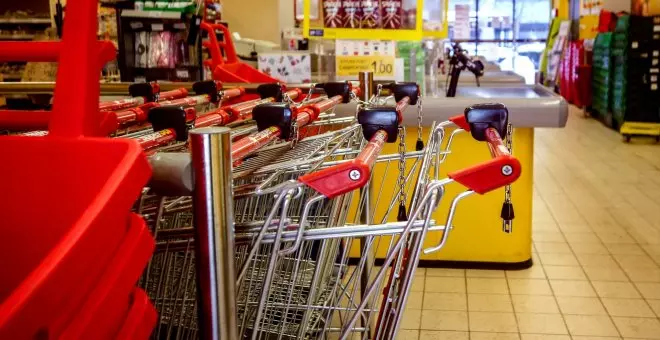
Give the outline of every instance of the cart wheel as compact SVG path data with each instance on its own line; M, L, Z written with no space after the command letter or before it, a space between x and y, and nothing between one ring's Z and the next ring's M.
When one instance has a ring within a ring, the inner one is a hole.
M624 139L626 143L630 143L631 139L631 135L624 135Z

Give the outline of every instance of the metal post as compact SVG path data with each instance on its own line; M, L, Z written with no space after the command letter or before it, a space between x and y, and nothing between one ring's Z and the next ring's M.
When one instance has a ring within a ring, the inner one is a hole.
M232 183L232 174L230 129L223 127L200 128L190 132L194 185L193 198L197 279L198 288L200 333L202 339L225 340L237 340L236 302L235 297L234 246Z
M358 73L358 78L360 85L361 95L360 99L366 101L370 99L374 91L373 73L368 71L363 71Z

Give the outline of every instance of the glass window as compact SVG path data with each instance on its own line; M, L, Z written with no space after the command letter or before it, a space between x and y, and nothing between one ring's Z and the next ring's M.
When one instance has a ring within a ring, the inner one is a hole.
M551 0L449 0L448 20L449 28L449 39L459 43L471 53L482 56L487 60L498 64L501 68L514 71L532 80L534 76L528 77L530 66L536 71L539 67L541 54L544 49L550 22Z

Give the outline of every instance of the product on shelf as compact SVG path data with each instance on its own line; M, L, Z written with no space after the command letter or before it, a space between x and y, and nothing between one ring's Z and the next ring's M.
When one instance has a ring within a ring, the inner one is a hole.
M360 28L360 24L362 19L362 12L360 6L360 0L343 0L342 5L344 14L343 19L343 27L348 28Z
M324 27L331 28L337 28L342 26L342 15L343 17L342 8L342 2L339 0L323 0L324 23Z
M378 28L381 26L380 15L380 2L377 0L360 0L360 7L362 15L361 24L361 28Z
M380 5L380 12L382 16L383 24L383 28L397 29L401 28L401 24L403 19L403 9L401 5L403 5L403 0L381 0Z
M143 31L135 33L135 66L139 68L145 68L149 67L148 59L149 51L148 32Z
M398 29L402 27L403 13L402 0L381 0L382 28L389 29Z
M174 68L174 62L173 54L174 50L172 47L172 32L164 31L162 32L152 32L151 34L149 50L149 63L150 67L163 68Z

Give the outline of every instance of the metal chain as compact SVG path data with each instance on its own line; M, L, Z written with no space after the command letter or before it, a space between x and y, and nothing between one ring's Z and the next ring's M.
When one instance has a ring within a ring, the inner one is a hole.
M311 99L312 96L316 85L315 83L311 83L310 86L310 87L306 96L303 100L302 103L306 102Z
M418 99L418 104L417 119L418 127L417 125L418 131L417 129L418 135L418 140L422 140L422 121L423 117L422 108L423 110L422 103L422 96L420 95Z
M283 96L283 102L288 104L296 106L296 103L291 99L287 93L285 93L281 96Z
M400 206L405 206L407 199L406 200L405 183L405 152L406 154L405 138L406 132L405 127L401 126L399 128L399 133L400 139L398 148L399 156L399 162L398 166L399 170L399 176L397 180L397 185L399 188L399 198L398 196Z
M506 134L505 145L511 154L512 152L512 125L508 123ZM505 192L504 205L511 205L511 184L507 185L504 187ZM512 233L512 222L514 222L510 219L508 220L503 220L503 231L507 233Z
M298 125L295 121L292 125L292 131L291 148L294 148L297 143L297 142L299 139L299 130Z

